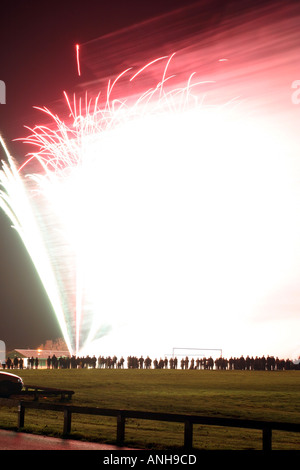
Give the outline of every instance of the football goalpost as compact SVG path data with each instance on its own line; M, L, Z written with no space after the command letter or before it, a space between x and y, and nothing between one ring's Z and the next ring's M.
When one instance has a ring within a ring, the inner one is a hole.
M222 357L222 349L220 348L191 348L173 347L172 350L172 358L179 357L186 357L190 358L193 357L194 359L203 357L207 358L211 357L214 359Z

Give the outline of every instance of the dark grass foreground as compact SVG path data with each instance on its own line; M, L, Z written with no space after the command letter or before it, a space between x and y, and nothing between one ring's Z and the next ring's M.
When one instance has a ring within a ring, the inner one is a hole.
M23 370L15 372L27 383L47 387L54 387L75 390L71 404L82 406L184 414L193 414L205 416L300 423L300 371L242 371L174 370L70 369L49 370ZM183 443L183 424L129 419L126 423L125 445L153 449L169 449L181 447ZM196 449L217 450L262 450L261 432L254 430L195 425L193 444ZM115 443L116 435L116 418L75 414L72 420L72 438L111 443ZM61 413L49 411L27 410L24 431L60 436L62 432L63 420ZM273 431L272 448L276 450L300 450L300 433ZM0 408L0 427L15 428L17 420L17 409ZM54 398L46 398L41 400L52 402Z

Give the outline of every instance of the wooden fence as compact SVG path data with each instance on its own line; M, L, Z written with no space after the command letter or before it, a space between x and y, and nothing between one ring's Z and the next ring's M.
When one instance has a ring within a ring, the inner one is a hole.
M20 401L18 404L18 429L24 428L25 418L25 409L49 410L62 412L64 417L63 424L63 436L69 436L71 432L71 423L73 414L84 414L116 417L117 423L117 432L116 436L117 444L122 446L125 439L125 429L126 419L150 420L170 422L180 422L184 423L184 449L192 449L193 445L193 425L198 424L208 426L216 426L253 429L262 431L262 447L264 451L268 451L272 450L272 430L279 430L300 433L300 424L296 423L272 422L226 418L207 417L201 416L152 412L125 410L107 409L59 404L44 403L31 401Z

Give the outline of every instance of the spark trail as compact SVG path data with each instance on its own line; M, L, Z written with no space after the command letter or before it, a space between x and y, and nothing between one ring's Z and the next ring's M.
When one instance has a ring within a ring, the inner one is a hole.
M80 61L80 48L79 44L76 44L76 56L77 66L78 76L81 76Z

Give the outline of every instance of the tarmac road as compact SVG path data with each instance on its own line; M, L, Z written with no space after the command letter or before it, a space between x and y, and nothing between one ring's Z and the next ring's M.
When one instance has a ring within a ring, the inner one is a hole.
M0 430L0 450L56 450L99 450L111 451L120 450L134 450L129 448L103 444L86 442L77 440L64 439L51 437L19 432L3 430Z

